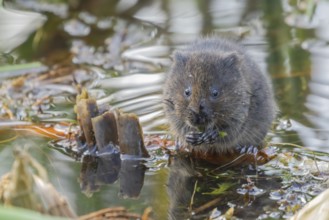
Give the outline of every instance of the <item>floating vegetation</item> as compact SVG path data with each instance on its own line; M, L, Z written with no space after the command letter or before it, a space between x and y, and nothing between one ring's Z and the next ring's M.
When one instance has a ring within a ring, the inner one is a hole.
M298 152L298 149L292 149L288 153L282 149L277 149L275 158L265 164L256 166L253 168L239 165L238 168L220 169L216 166L204 163L206 161L180 155L174 156L170 159L170 171L168 183L168 188L172 206L169 210L171 214L177 218L199 218L206 213L221 216L230 208L234 209L233 216L239 218L245 218L247 214L251 219L284 218L292 217L296 213L316 196L328 188L329 168L329 162ZM257 208L259 203L266 201L267 207L257 212L250 211ZM177 190L182 193L176 194Z
M54 117L62 117L62 121L69 120L68 112L59 111L52 111L52 108L56 105L58 106L64 103L60 98L64 94L68 96L76 94L76 89L71 85L74 83L78 83L84 85L92 79L97 78L97 75L91 69L72 65L68 66L58 66L45 71L29 73L30 72L23 72L21 76L13 79L7 79L1 82L0 87L0 93L2 97L0 104L1 107L0 116L3 120L20 120L36 122L51 120ZM20 72L20 68L18 69L12 68L12 69L4 71L14 75L17 71ZM32 71L36 71L33 68Z

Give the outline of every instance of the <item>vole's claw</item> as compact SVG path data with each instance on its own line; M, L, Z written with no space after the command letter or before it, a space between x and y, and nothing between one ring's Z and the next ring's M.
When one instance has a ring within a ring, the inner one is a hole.
M186 135L186 142L191 144L194 145L199 145L204 143L208 144L212 144L216 142L216 140L218 137L218 132L215 128L214 130L208 130L203 133L201 132L191 132Z
M199 132L191 132L187 134L186 137L186 142L193 145L199 145L203 143L202 136L203 133Z
M215 130L208 130L204 133L203 133L201 137L204 143L211 144L215 143L216 140L218 136L218 132L217 129L213 129Z
M218 137L218 132L215 128L214 130L208 130L203 133L201 132L191 132L186 135L186 141L191 144L194 145L199 145L203 143L210 144L216 143L215 142Z
M256 146L252 146L253 145L249 146L245 146L241 147L240 145L237 149L238 150L240 154L249 154L258 155L256 154L260 151L259 150Z
M238 146L237 148L236 146L236 150L239 154L243 154L246 153L246 148L244 147Z

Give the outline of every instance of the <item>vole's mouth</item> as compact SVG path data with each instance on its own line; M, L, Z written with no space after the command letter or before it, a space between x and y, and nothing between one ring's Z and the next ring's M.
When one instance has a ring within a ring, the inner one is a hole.
M229 126L227 124L223 124L219 126L219 130L228 130Z
M207 115L200 113L202 114L197 114L193 112L191 112L188 116L186 122L188 125L192 127L197 129L198 131L202 132L207 128L209 127L210 121L208 119Z
M187 119L186 122L186 123L189 127L193 128L192 130L199 132L204 132L209 129L213 128L213 127L212 123L207 122L200 124L194 123Z
M207 127L206 125L198 125L194 127L200 132L205 132L205 131Z

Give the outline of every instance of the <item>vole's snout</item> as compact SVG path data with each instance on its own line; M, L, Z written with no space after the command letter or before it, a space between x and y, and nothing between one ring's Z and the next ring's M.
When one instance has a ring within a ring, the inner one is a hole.
M188 118L191 124L197 126L201 126L206 125L206 124L208 120L208 116L206 112L205 111L205 107L202 105L201 104L198 111L196 111L193 109L188 109Z

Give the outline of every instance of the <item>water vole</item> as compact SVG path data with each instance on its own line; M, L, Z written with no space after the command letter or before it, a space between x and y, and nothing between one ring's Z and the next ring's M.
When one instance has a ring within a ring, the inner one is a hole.
M173 55L173 63L166 79L163 91L164 101L164 110L172 132L177 138L180 145L192 147L196 151L205 152L210 151L221 153L243 148L259 148L262 144L264 138L268 131L275 116L276 107L270 85L266 76L262 74L258 67L239 45L224 39L206 38L197 41L184 49L175 51Z

